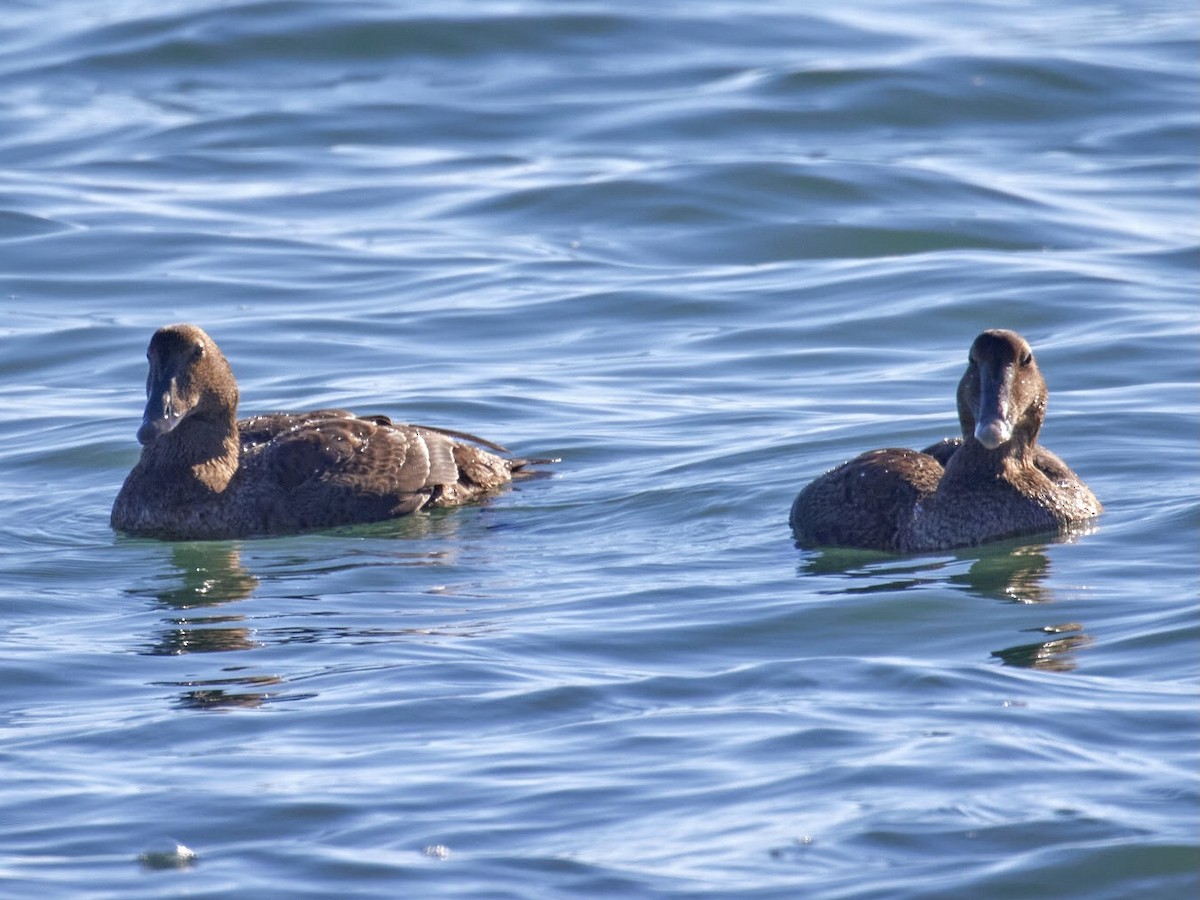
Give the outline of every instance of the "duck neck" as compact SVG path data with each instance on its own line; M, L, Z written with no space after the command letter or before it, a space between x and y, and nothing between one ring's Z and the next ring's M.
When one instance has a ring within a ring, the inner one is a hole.
M216 493L224 492L236 473L240 463L240 444L235 425L233 432L227 432L221 440L220 451L212 456L194 463L191 468L194 477L208 489Z
M1035 436L1023 431L1016 431L1008 442L993 449L987 448L972 435L967 435L964 439L963 445L951 460L951 464L960 456L962 465L970 464L971 468L977 471L981 468L999 473L1012 466L1023 467L1032 465L1036 454L1036 443Z
M152 467L170 469L177 477L186 469L194 486L206 492L223 493L237 471L240 461L240 445L236 421L231 415L228 420L190 417L169 434L164 435L144 451L144 456Z

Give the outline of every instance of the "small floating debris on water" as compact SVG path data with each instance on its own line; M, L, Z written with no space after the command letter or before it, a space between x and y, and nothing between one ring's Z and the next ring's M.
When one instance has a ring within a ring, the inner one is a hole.
M195 862L198 857L196 852L180 842L172 841L167 845L143 852L138 857L139 862L144 868L157 870L190 868Z
M450 849L446 846L441 844L427 845L423 850L424 856L435 859L444 860L448 858L450 854Z
M796 856L814 843L815 839L812 835L807 834L800 837L794 838L787 846L769 848L768 851L769 856L774 859L782 859Z

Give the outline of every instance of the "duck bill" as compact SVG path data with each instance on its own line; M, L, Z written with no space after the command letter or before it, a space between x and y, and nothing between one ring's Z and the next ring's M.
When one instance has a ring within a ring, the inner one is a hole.
M980 393L978 407L975 412L975 425L974 436L986 449L993 450L1008 442L1012 438L1013 428L1011 417L1012 404L1011 400L1013 371L1011 366L1004 366L997 371L984 369L980 374Z
M148 393L148 398L142 421L137 433L137 439L141 445L148 446L164 435L172 431L185 418L175 398L173 384L166 385L152 385Z

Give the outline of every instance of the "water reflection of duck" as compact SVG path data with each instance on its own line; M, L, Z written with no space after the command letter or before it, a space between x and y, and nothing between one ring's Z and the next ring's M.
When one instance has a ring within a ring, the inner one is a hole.
M915 553L971 545L1021 534L1068 530L1099 514L1103 508L1084 482L1058 457L1036 443L1044 417L1048 392L1028 343L1014 331L990 330L978 335L970 350L968 366L958 386L957 403L963 438L943 441L921 452L905 449L882 449L865 453L815 479L796 497L789 520L801 546L840 546Z
M358 416L344 410L327 409L298 414L270 414L237 421L238 388L230 366L213 340L198 326L182 324L160 328L150 341L146 410L138 434L143 453L115 499L111 526L126 533L177 540L226 538L285 533L394 518L425 508L459 505L503 485L535 461L502 457L506 449L471 435L436 428L395 423L385 416Z

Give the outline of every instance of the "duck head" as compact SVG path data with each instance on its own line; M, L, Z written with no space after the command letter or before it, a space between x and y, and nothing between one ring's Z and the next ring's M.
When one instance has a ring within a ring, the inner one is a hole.
M147 403L137 437L142 445L149 446L187 421L205 422L217 428L228 428L235 419L238 399L237 385L227 361L212 339L199 327L186 324L161 327L152 337L148 349Z
M980 334L971 345L967 368L958 386L957 405L964 438L968 442L973 438L990 451L1007 445L1015 439L1023 446L1033 446L1044 418L1047 396L1046 386L1029 345L1018 333L1005 330L989 330Z

